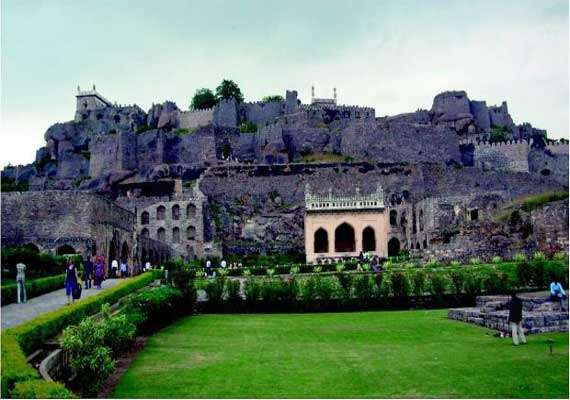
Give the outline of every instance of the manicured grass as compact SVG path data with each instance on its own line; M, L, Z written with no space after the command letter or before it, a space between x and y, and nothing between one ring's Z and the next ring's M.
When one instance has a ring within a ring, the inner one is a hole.
M370 312L305 314L201 315L182 319L152 337L116 387L114 397L164 398L187 397L210 398L325 397L343 398L360 397L419 397L474 398L521 397L568 398L568 334L557 333L529 336L529 345L514 347L509 339L500 339L487 334L488 330L472 325L446 319L447 310ZM549 354L547 339L555 339L554 354Z

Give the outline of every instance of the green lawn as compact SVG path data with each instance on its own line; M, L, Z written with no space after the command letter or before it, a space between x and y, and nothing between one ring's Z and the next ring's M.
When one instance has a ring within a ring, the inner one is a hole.
M531 335L527 346L513 347L509 339L500 339L487 334L488 330L472 325L446 319L447 310L423 311L293 314L202 315L182 319L152 337L115 389L114 397L164 398L185 397L213 398L226 397L256 398L357 397L475 397L479 398L526 397L568 398L568 334ZM549 338L555 339L554 354L549 354L547 342Z

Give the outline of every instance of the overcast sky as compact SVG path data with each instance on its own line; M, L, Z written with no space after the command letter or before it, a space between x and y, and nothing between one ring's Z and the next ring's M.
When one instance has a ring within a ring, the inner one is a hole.
M339 103L375 106L377 116L390 115L430 107L434 96L445 90L466 90L470 98L498 104L505 99L516 123L531 122L534 126L546 129L551 138L568 137L569 80L568 75L568 1L425 1L362 1L272 1L76 0L1 0L1 132L0 165L29 163L34 160L36 150L44 144L43 134L51 124L73 119L77 84L87 89L93 84L109 100L124 104L136 103L146 110L154 103L173 99L181 109L186 109L195 90L201 87L214 88L224 77L237 81L247 100L256 100L268 94L284 94L286 89L297 89L302 100L309 101L311 84L315 86L317 97L332 97L332 87L338 87Z

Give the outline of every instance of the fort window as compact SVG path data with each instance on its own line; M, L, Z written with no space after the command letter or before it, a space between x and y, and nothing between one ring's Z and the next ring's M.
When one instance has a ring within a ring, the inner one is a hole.
M195 218L196 214L196 206L192 204L188 204L186 211L187 217L188 219L193 218Z
M355 252L355 233L353 227L346 223L344 223L335 229L335 252Z
M373 228L371 227L367 227L363 230L362 239L363 247L363 251L376 251L376 247L375 232Z
M113 118L115 123L120 123L120 117L119 115L115 115Z
M180 230L178 227L174 227L172 231L172 241L175 243L179 243L180 241Z
M472 209L470 213L470 217L472 221L477 221L479 217L478 210L476 209Z
M417 221L416 214L417 213L413 212L412 219L412 233L415 234L417 233Z
M164 220L165 218L166 209L164 206L160 206L156 208L158 209L157 210L156 215L157 220Z
M427 247L427 241L428 240L424 239L423 244L423 249L426 249Z
M59 246L56 250L56 253L57 255L74 254L76 253L76 250L71 246L66 244L66 245Z
M166 234L165 229L161 227L157 231L157 239L160 241L165 242L166 240Z
M179 205L175 204L172 208L172 219L175 220L179 220L180 218L180 209Z
M187 229L187 240L195 240L196 236L196 228L193 226L189 226Z
M146 228L145 228L141 230L141 237L145 238L149 238L149 230Z
M146 225L149 224L149 213L146 211L144 211L141 215L141 223L142 225Z
M391 210L389 216L390 214L390 225L393 226L397 226L397 211L395 210Z
M329 251L328 234L325 229L321 228L320 228L315 232L314 237L314 252L317 253L328 253Z
M400 242L397 238L393 237L395 238L390 239L388 243L388 256L390 257L394 257L399 255L400 249Z
M419 215L419 229L421 233L424 229L424 224L423 219L424 213L423 215L423 210L420 210Z

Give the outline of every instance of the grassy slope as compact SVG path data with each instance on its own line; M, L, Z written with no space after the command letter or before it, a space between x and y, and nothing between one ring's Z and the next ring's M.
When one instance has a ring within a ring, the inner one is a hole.
M501 339L488 335L486 329L446 319L446 310L423 311L255 315L202 315L180 320L151 338L142 352L121 380L114 393L114 397L278 397L561 397L568 398L568 334L547 334L530 336L528 346L513 347L509 339ZM555 338L555 354L550 357L546 340Z

